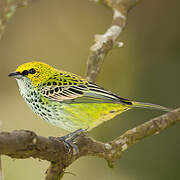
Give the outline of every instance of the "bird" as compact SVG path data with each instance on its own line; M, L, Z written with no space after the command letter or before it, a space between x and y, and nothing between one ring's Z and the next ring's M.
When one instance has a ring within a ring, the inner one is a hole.
M14 77L17 81L19 87L20 93L28 105L32 110L34 112L44 120L65 130L70 133L78 131L80 129L87 129L89 131L98 126L104 122L113 118L119 114L126 111L136 107L145 108L150 108L157 109L165 111L171 111L171 109L158 105L147 103L138 102L123 98L100 86L88 81L84 78L72 73L60 70L57 69L45 63L33 61L25 63L17 67L16 71L9 74L8 77Z

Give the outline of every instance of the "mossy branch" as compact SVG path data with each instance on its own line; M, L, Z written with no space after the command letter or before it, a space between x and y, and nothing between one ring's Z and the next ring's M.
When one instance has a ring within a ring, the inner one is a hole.
M163 130L179 122L180 122L180 108L173 111L153 119L138 126L134 128L129 130L114 140L106 143L99 142L90 137L89 137L87 133L81 133L80 136L75 139L75 143L79 149L79 154L75 154L75 152L73 149L69 149L63 142L58 141L55 139L48 139L48 138L36 135L34 132L30 131L22 130L10 132L0 132L0 154L8 155L13 158L22 159L31 157L49 161L52 163L46 173L46 180L58 180L62 178L65 172L66 167L67 167L80 157L85 156L94 156L98 157L103 158L107 161L110 166L112 166L114 161L120 158L123 152L129 148L130 146L147 137L158 134Z

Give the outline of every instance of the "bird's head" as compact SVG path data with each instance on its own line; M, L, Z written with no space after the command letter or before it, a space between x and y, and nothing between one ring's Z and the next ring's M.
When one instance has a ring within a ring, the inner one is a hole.
M29 62L24 64L23 64L19 66L18 67L15 72L13 72L8 75L9 77L13 77L17 79L18 80L27 80L27 79L31 80L31 81L34 86L38 86L40 83L44 82L49 79L49 77L55 74L57 70L47 64L40 62Z

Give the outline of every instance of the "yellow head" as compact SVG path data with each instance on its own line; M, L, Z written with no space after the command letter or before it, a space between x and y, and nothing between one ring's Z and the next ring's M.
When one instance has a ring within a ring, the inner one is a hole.
M41 83L49 79L49 77L57 73L57 70L47 64L40 62L29 62L24 64L23 64L19 66L16 70L16 72L10 73L9 76L13 76L18 79L20 79L24 77L26 77L31 80L33 85L36 86L37 86Z

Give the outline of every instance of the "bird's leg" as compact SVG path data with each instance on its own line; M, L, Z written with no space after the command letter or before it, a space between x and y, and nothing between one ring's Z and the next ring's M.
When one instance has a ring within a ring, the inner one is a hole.
M79 152L79 150L77 146L76 145L75 143L74 145L74 141L80 134L80 133L85 131L87 131L83 129L79 129L75 131L64 136L58 137L56 138L57 140L62 142L66 145L69 150L70 148L70 147L74 149L77 155ZM54 137L49 137L50 139Z
M86 130L82 129L79 129L75 131L68 134L64 136L58 137L58 140L63 141L71 140L72 141L76 138L77 138L80 133Z
M82 129L79 129L75 131L64 136L58 137L57 138L59 141L63 141L68 148L70 148L70 147L74 149L75 150L75 154L79 154L79 150L77 146L74 142L74 140L81 134L79 133L86 131Z

